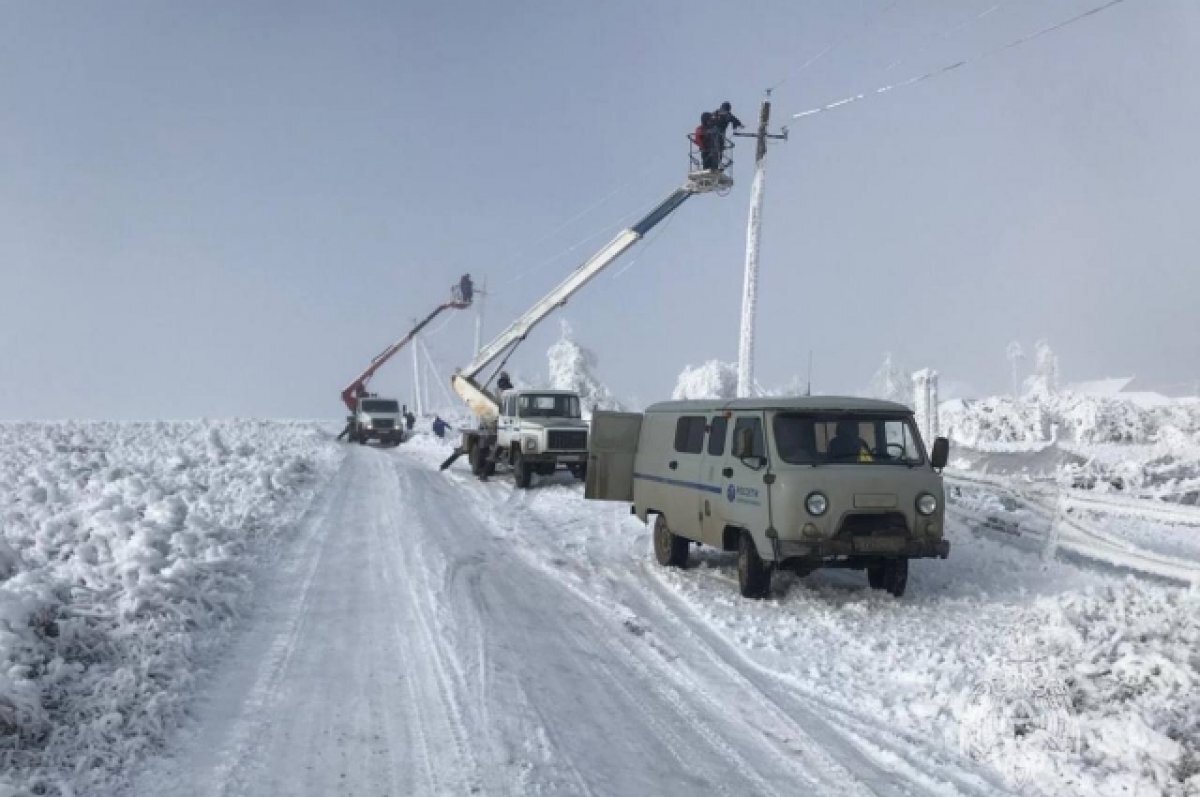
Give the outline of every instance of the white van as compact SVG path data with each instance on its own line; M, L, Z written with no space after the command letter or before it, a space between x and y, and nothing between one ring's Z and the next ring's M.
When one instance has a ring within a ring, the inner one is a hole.
M633 512L645 522L654 515L654 550L661 565L685 566L691 542L737 552L739 585L744 597L762 597L768 594L772 569L782 567L805 574L822 567L866 569L870 586L900 596L906 588L909 558L948 557L949 542L944 539L944 493L940 472L948 456L948 440L939 437L927 454L909 408L892 402L846 397L794 397L780 398L664 402L650 406L643 414L598 412L593 416L585 495L589 499L631 501Z

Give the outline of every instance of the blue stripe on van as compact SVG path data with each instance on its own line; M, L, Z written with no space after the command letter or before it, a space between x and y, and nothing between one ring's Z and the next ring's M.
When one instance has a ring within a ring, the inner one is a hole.
M678 480L646 474L635 472L634 478L639 479L695 489L705 492L720 494L722 489L718 486L715 486L701 483Z

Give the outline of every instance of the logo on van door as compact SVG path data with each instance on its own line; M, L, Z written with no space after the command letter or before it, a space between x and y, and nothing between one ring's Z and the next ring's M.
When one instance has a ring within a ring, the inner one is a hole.
M735 502L756 505L760 505L759 492L756 488L738 486L731 483L726 490L726 496L729 502Z

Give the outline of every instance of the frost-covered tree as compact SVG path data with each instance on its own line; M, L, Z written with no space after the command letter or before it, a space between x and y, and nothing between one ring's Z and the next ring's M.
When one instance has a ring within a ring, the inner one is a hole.
M561 323L561 337L548 349L549 371L549 386L555 389L572 390L579 394L585 415L595 409L608 410L624 410L624 406L599 379L595 374L598 359L592 351L578 344L573 338L569 324L564 319Z
M1032 397L1054 396L1058 392L1059 372L1058 359L1045 339L1040 339L1035 345L1035 362L1033 374L1025 380L1026 394Z
M913 403L912 383L909 375L905 370L894 358L891 352L886 352L883 362L872 378L867 391L869 397L898 402L911 407Z
M711 360L695 367L687 366L680 374L671 398L676 400L695 399L731 399L737 397L737 385L738 371L736 363L728 363L715 360Z
M1006 348L1006 357L1010 363L1012 379L1012 395L1016 398L1019 394L1019 387L1020 383L1019 374L1019 364L1025 357L1024 351L1019 341L1014 340L1009 342Z

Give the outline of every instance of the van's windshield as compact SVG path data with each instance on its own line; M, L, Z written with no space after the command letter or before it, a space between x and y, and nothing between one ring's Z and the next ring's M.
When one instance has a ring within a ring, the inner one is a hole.
M539 417L556 418L569 418L576 419L580 418L580 405L578 397L572 395L556 394L521 394L518 398L518 413L520 417L527 418Z
M394 400L374 399L365 399L361 401L361 411L368 413L390 413L395 414L399 413L399 407L398 402Z
M794 464L852 463L913 466L924 463L924 453L911 417L862 413L780 413L775 416L773 426L776 452L783 461Z

